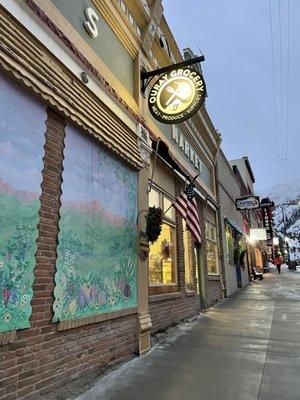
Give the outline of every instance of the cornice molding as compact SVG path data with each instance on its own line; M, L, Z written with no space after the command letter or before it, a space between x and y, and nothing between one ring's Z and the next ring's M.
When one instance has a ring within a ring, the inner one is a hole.
M115 6L110 0L91 0L97 9L113 31L124 47L133 59L134 60L137 56L139 49L139 42L130 31L126 23L123 19L119 13L120 11L116 8L117 4Z
M143 166L138 148L136 132L131 130L100 100L62 64L29 33L15 21L0 7L0 65L51 105L82 127L97 139L137 169Z

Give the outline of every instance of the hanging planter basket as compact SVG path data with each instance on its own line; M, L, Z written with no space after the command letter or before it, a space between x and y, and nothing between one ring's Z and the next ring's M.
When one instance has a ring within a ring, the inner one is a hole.
M162 254L164 260L168 260L171 256L171 250L172 246L170 242L166 239L165 238L162 242L161 250L161 254Z
M161 232L162 226L162 219L163 213L160 207L156 208L155 206L153 207L149 207L146 217L146 232L147 238L149 242L154 243L158 238Z

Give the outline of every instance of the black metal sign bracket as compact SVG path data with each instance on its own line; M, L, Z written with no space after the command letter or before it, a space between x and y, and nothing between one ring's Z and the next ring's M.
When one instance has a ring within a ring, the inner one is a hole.
M201 56L186 60L179 63L170 65L162 68L147 72L145 71L141 71L141 90L143 94L144 94L147 87L153 77L164 73L169 72L174 69L176 69L199 63L205 61L205 59L204 55L201 55Z

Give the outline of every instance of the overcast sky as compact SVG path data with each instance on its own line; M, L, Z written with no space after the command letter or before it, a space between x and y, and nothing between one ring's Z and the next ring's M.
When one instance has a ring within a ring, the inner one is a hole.
M223 142L222 146L227 158L232 159L248 155L256 178L256 191L268 191L274 185L300 178L299 166L300 140L300 79L299 75L300 55L300 0L270 0L273 38L274 60L273 64L269 0L164 0L165 15L181 49L189 46L197 54L200 48L207 60L202 64L208 92L206 105L213 123L222 135ZM273 65L275 74L275 86L273 82ZM274 99L276 106L276 114L274 110Z

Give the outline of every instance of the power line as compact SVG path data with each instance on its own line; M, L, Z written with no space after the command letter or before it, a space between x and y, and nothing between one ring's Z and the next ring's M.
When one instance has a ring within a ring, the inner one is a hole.
M283 72L282 51L282 38L281 7L281 0L279 0L279 52L280 72L280 142L281 156L281 160L284 161L284 156L283 149L284 151L283 144L283 134L284 114L283 99L284 95L283 90Z
M287 58L287 88L286 109L286 136L285 147L286 155L285 176L285 184L287 184L287 176L288 162L287 164L288 156L288 147L289 125L289 99L290 77L290 0L288 0L287 5Z
M276 166L277 178L279 181L279 165L278 161L279 157L278 152L278 123L277 106L277 102L276 97L277 97L275 81L275 58L274 45L273 28L272 15L271 0L269 0L269 15L270 29L271 41L272 57L272 61L273 83L273 100L274 114L275 136L275 142L276 162Z

